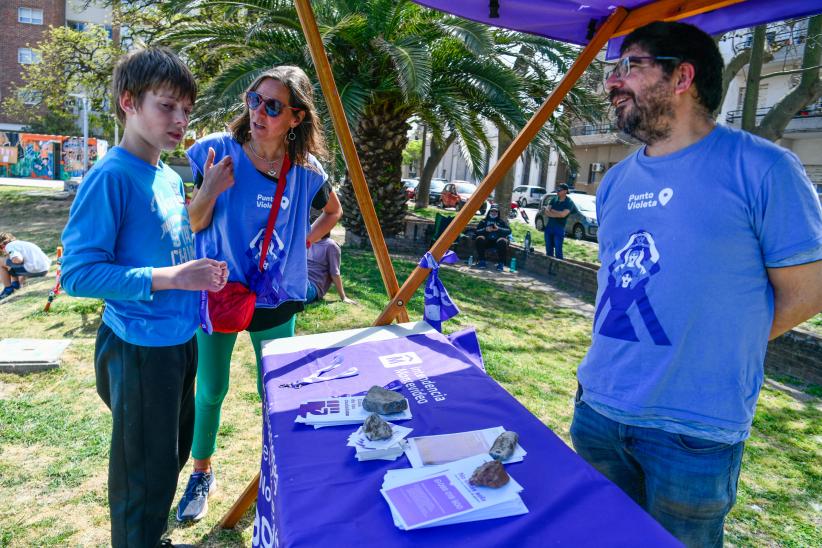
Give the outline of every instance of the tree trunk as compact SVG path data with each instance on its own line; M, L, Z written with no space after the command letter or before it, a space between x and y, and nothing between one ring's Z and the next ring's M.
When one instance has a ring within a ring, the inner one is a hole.
M766 25L759 25L754 28L746 86L743 105L742 120L741 128L747 131L754 131L756 127L756 114L758 101L759 83L763 61Z
M385 237L392 237L403 231L406 208L406 200L401 181L402 153L408 141L407 133L409 128L406 114L390 101L367 107L354 133L354 140L374 207ZM360 236L367 236L367 231L351 184L350 177L346 176L340 196L344 211L343 224L347 229Z
M456 133L451 133L441 145L437 145L436 140L432 138L430 148L430 153L424 164L416 191L415 204L415 209L423 209L429 205L429 201L430 185L437 166L444 156L449 146L453 143L456 138Z
M785 129L792 119L801 109L822 97L822 83L819 66L822 62L822 15L817 15L809 19L807 38L805 42L802 64L803 71L799 85L769 110L759 126L755 128L754 133L764 138L774 141L782 137Z
M510 209L512 193L514 184L514 167L512 166L497 186L495 192L496 201L500 208L500 218L507 220ZM498 149L497 160L499 160L512 143L513 137L504 127L498 126Z

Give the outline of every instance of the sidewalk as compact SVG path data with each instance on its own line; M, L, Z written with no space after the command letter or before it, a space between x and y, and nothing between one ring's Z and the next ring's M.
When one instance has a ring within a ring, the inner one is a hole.
M64 182L60 181L40 179L16 178L0 177L0 186L15 186L22 187L45 188L56 190L64 190Z

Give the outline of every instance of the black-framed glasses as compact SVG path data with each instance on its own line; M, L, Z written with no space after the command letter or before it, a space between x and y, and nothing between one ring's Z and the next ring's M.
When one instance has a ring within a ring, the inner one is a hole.
M282 112L284 108L290 109L293 111L302 111L302 108L294 107L285 104L277 99L266 97L255 91L246 92L245 101L250 110L257 110L260 106L264 104L266 114L270 117L278 117Z
M621 81L630 75L632 66L640 66L643 61L669 61L682 62L681 58L673 56L628 56L618 60L613 69L605 74L607 82L612 76Z

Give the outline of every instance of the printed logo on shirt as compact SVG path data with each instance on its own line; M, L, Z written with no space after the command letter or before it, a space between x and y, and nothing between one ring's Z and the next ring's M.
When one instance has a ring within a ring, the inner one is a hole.
M648 192L639 194L629 194L627 208L629 210L649 208L660 206L665 207L674 195L673 189L669 188L665 188L660 191L658 195L652 192Z
M258 194L256 200L256 206L259 208L270 209L273 202L273 196L267 196L262 194ZM281 202L281 209L286 210L289 206L290 202L287 196L283 196Z
M189 221L183 204L178 201L179 197L175 192L175 196L154 196L151 203L151 211L158 214L161 219L162 239L170 238L173 248L171 252L171 265L178 265L195 259L195 248Z
M650 232L640 230L631 235L626 245L615 254L615 259L609 267L609 275L608 284L597 306L594 323L595 329L605 305L610 304L609 309L597 332L602 335L631 342L640 342L628 312L634 304L655 345L670 346L671 342L658 318L646 293L646 288L652 276L659 272L660 255L653 237Z

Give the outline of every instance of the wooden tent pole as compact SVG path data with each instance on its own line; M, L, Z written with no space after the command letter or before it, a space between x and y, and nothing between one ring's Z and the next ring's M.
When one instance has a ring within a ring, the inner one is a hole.
M344 155L353 187L385 288L389 298L393 297L399 291L399 286L367 184L338 92L332 72L309 0L295 0L295 5L325 99L331 115L332 121ZM401 321L410 321L404 306L399 315Z
M627 10L620 7L613 12L582 51L560 83L533 116L494 166L457 215L450 223L429 251L435 259L439 260L468 224L477 210L512 166L568 93L628 14ZM417 266L377 319L374 325L385 325L390 324L423 281L430 269Z
M656 2L639 7L631 11L614 33L614 37L625 35L638 28L655 21L675 21L742 2L746 0L657 0Z

